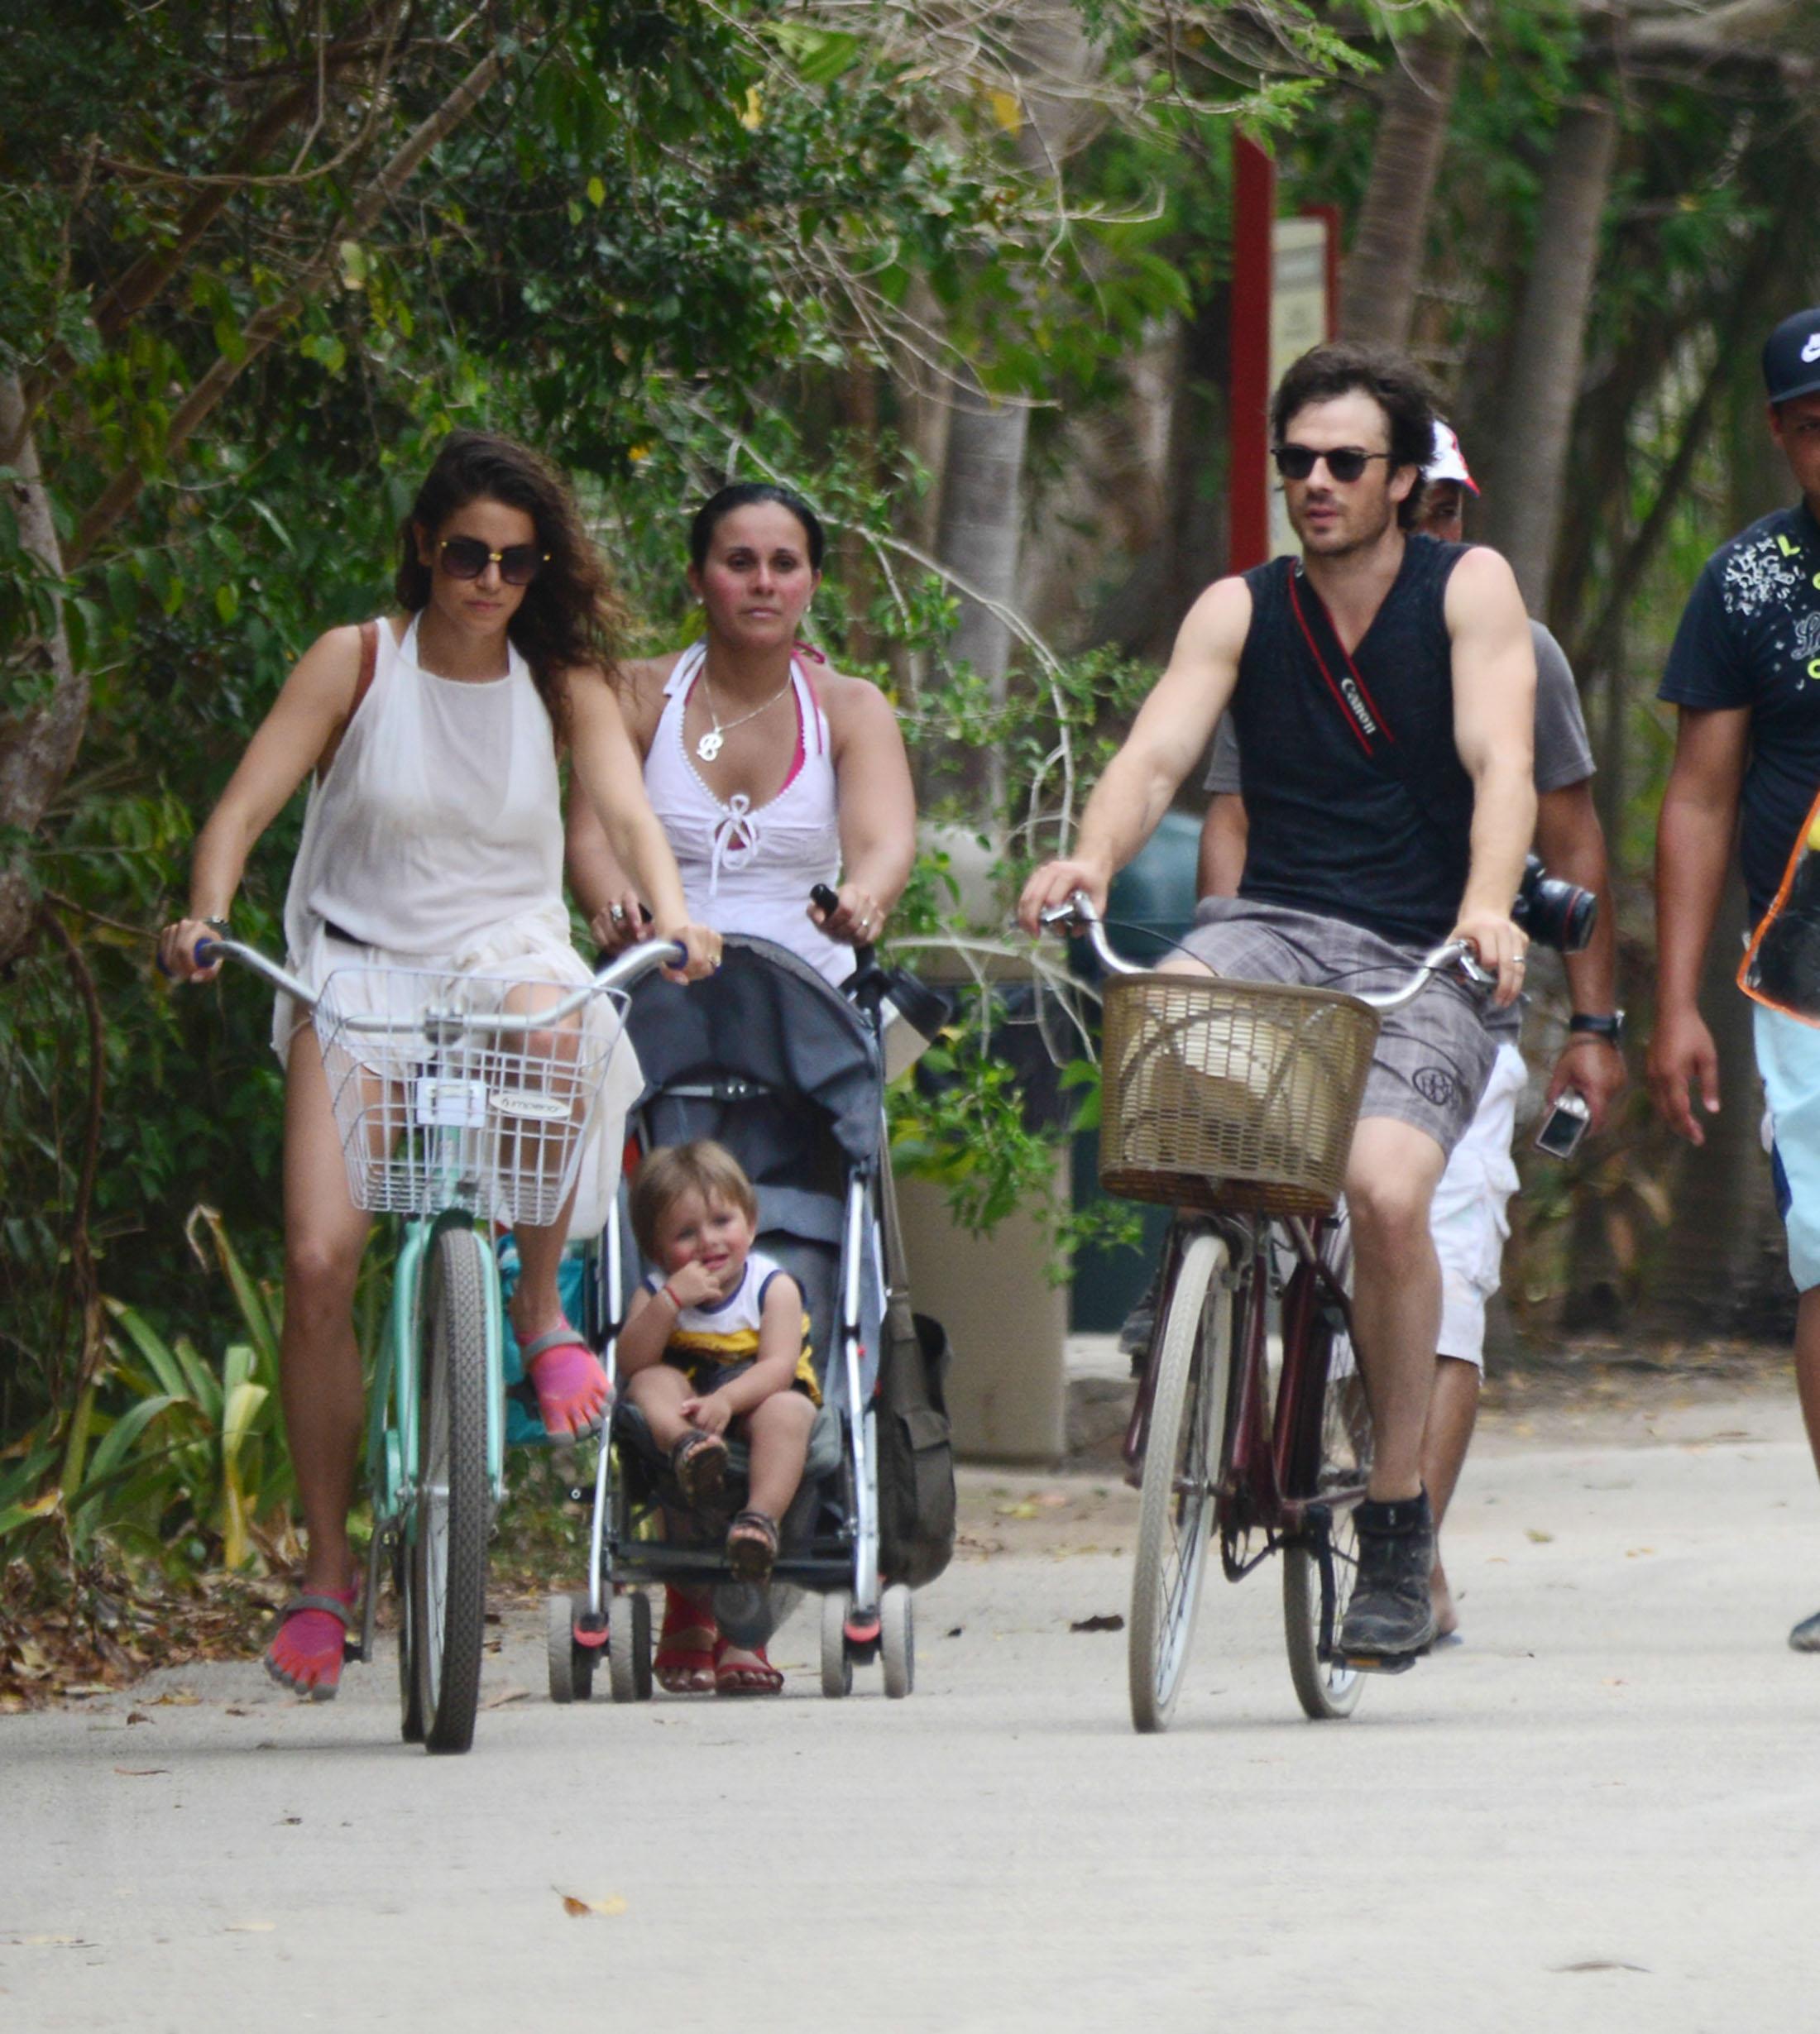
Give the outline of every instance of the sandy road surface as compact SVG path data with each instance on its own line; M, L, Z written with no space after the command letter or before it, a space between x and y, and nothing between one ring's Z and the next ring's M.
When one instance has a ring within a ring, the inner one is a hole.
M632 1711L550 1706L532 1615L514 1606L488 1676L489 1710L471 1757L433 1761L397 1744L388 1665L355 1671L333 1707L291 1704L247 1668L184 1671L121 1697L0 1722L0 2028L45 2030L352 2029L974 2030L1292 2028L1714 2030L1811 2024L1820 1968L1820 1663L1784 1649L1785 1626L1820 1604L1820 1507L1789 1404L1765 1391L1581 1417L1500 1415L1468 1473L1451 1543L1468 1643L1368 1693L1349 1724L1302 1723L1283 1666L1274 1574L1210 1587L1175 1730L1140 1741L1126 1720L1123 1634L1070 1634L1071 1620L1125 1609L1133 1501L1100 1481L969 1476L967 1555L920 1601L918 1692L888 1705L873 1674L842 1706L818 1697L807 1617L779 1636L790 1692L771 1703L664 1699ZM571 1917L564 1893L611 1910Z

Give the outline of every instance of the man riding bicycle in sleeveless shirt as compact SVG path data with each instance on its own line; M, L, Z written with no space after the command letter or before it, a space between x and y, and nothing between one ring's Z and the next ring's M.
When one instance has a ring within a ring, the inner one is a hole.
M1373 1417L1374 1457L1368 1494L1356 1514L1361 1566L1339 1644L1360 1664L1403 1665L1433 1642L1433 1525L1420 1467L1441 1300L1429 1208L1449 1152L1468 1124L1496 1054L1485 1017L1521 991L1526 938L1510 916L1536 816L1531 763L1536 674L1529 627L1515 577L1502 557L1482 548L1406 540L1432 443L1434 412L1419 372L1393 351L1343 343L1315 349L1292 365L1272 401L1274 454L1300 553L1215 582L1189 611L1166 669L1087 806L1075 853L1035 873L1019 903L1025 928L1078 889L1103 910L1110 879L1143 846L1229 706L1247 761L1249 849L1239 897L1205 900L1175 968L1365 992L1395 985L1423 952L1453 936L1468 941L1497 983L1488 993L1444 975L1382 1029L1344 1180L1355 1252L1354 1329Z

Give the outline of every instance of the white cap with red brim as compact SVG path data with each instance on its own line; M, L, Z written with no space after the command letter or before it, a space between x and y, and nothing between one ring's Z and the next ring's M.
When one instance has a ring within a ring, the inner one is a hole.
M1423 470L1423 479L1427 483L1457 482L1477 495L1481 491L1466 465L1457 435L1449 425L1437 418L1434 424L1431 457Z

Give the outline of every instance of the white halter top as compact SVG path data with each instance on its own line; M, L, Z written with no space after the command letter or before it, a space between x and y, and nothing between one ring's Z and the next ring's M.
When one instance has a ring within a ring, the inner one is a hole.
M493 931L543 920L565 948L561 798L550 720L522 654L511 646L506 676L482 682L442 679L418 664L416 618L399 644L381 620L373 679L322 782L311 787L304 832L286 898L285 929L292 953L302 959L318 925L327 921L364 944L403 955L460 955Z
M724 803L708 788L684 746L683 722L688 696L705 663L706 645L697 642L680 657L665 687L665 705L644 767L648 797L674 851L692 917L725 932L750 933L787 946L838 986L853 972L853 950L827 937L807 916L812 888L818 883L837 884L841 859L836 789L827 720L800 660L792 658L791 674L798 728L798 760L778 796L756 806L743 792Z

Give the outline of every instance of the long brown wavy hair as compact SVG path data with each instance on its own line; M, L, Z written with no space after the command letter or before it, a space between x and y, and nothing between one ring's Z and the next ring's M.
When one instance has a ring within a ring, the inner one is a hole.
M395 591L401 606L414 615L429 603L433 569L419 558L417 531L433 539L453 514L475 500L494 500L532 517L539 547L548 557L509 625L509 636L524 656L552 723L558 748L566 745L570 724L567 675L572 668L595 665L616 686L618 649L627 625L627 611L611 585L605 565L583 526L572 488L556 467L531 449L500 434L461 429L446 438L401 527Z

